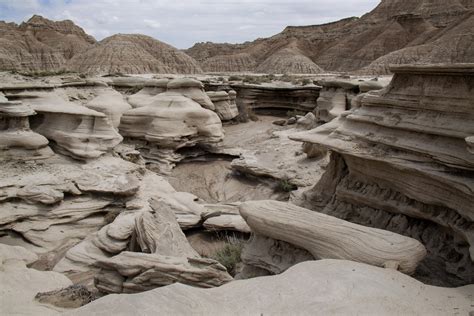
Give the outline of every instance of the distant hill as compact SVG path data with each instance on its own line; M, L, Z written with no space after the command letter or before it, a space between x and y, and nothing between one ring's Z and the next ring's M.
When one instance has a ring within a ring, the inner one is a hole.
M112 73L116 72L127 73L180 73L189 74L202 73L201 68L195 60L186 54L169 45L144 35L117 34L107 38L89 48L84 52L73 57L68 63L69 69L85 73Z
M306 26L289 26L283 32L271 37L241 44L229 44L199 43L184 52L196 59L205 71L247 71L281 73L318 73L322 69L329 71L376 73L388 73L388 63L467 62L474 62L474 17L474 0L383 0L374 10L360 18L353 17L322 25ZM243 60L250 61L243 64Z
M98 42L91 36L85 33L83 29L68 20L64 21L54 22L35 14L29 21L20 24L0 22L0 70L14 70L24 72L33 72L71 70L87 73L110 73L114 72L131 73L181 73L190 74L203 72L195 60L181 51L169 45L144 35L127 35L121 34L115 35Z
M305 26L289 26L282 32L274 36L240 44L198 43L183 52L169 45L147 36L118 34L98 42L70 20L54 22L37 15L20 25L0 21L0 70L37 71L55 71L64 69L90 73L190 73L213 72L309 73L332 72L356 72L368 74L387 74L389 64L416 63L447 63L474 62L474 0L383 0L375 9L360 18L352 17L328 24Z

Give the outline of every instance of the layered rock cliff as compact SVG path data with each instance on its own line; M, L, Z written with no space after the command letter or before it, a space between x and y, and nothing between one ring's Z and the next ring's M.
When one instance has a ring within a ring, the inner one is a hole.
M201 73L202 71L196 61L184 53L169 45L144 35L119 34L107 38L98 43L83 53L72 58L68 65L70 69L80 72L87 73L113 73L117 72L128 73L183 73L188 74Z
M144 35L130 35L118 34L105 39L98 43L82 29L69 20L55 22L36 15L20 25L0 21L0 70L11 70L23 72L53 72L67 70L85 73L183 73L191 74L203 72L195 60L177 49L169 45Z
M330 150L332 154L331 162L321 180L315 187L304 194L301 204L309 208L354 222L400 233L420 240L427 248L429 254L416 272L421 279L425 275L436 275L440 284L459 285L473 282L474 261L474 155L469 150L472 144L469 140L474 132L474 110L472 106L474 81L474 64L468 64L435 66L402 66L391 68L395 75L390 85L382 91L368 93L356 108L344 113L336 120L310 131L291 136L295 140L311 143L323 150Z
M319 73L321 68L327 71L356 71L368 66L367 73L388 73L388 64L393 63L400 64L410 62L424 63L457 62L474 62L471 43L473 34L472 17L474 7L471 1L452 0L448 1L435 1L429 0L417 1L395 0L383 0L373 11L360 18L350 18L327 24L301 27L288 27L282 32L272 37L238 45L205 43L199 43L185 51L191 56L197 59L205 70L220 71L239 71L243 68L230 61L236 60L238 56L246 56L254 62L255 66L250 69L250 64L245 70L272 73ZM228 63L219 69L225 59ZM210 61L221 61L217 64Z
M20 25L10 23L0 22L0 70L6 70L29 71L57 71L65 69L67 61L76 54L90 47L95 43L95 39L87 34L79 27L69 20L57 22L52 21L36 15Z

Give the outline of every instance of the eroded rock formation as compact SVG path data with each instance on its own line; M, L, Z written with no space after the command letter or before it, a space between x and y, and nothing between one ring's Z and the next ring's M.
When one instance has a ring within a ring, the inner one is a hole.
M366 263L377 266L394 268L409 274L414 272L418 264L426 255L426 251L422 244L416 240L386 231L361 226L290 204L274 201L255 201L242 203L239 208L242 216L253 231L258 234L284 241L301 248L305 249L318 259L343 259Z
M30 128L28 117L36 114L32 109L20 102L9 102L0 92L0 160L8 159L19 160L25 160L42 159L50 157L54 154L48 146L48 140L43 136L32 131Z
M28 71L57 71L66 69L68 60L77 54L89 48L96 42L94 38L86 34L83 29L77 26L70 20L54 22L37 15L35 15L27 21L19 25L11 23L0 22L0 69L5 70Z
M324 79L318 81L318 85L322 86L319 97L317 101L317 108L315 109L316 119L321 122L328 122L337 117L345 111L350 109L354 98L361 93L365 93L369 91L378 90L382 89L387 83L383 83L376 80L368 80L368 81L353 79L339 79L336 78L332 79Z
M289 26L282 32L271 37L240 44L230 44L198 43L185 51L199 62L205 71L222 71L229 72L248 71L272 73L299 73L304 72L319 73L323 69L327 71L356 71L364 68L364 72L374 74L388 73L388 64L474 62L474 54L472 49L473 27L473 2L460 0L438 1L427 0L417 1L395 0L383 0L374 10L360 18L349 18L321 25L303 26ZM242 66L242 60L247 62L247 67Z
M339 314L372 314L381 315L420 314L441 315L459 312L467 314L471 310L473 285L453 289L446 289L428 286L401 273L388 269L383 269L355 262L334 260L321 260L299 264L280 275L233 282L214 289L199 289L180 284L176 284L135 295L109 295L68 314L70 315L97 315L108 313L123 315L135 313L138 308L146 315L209 314L244 315L302 314L313 313L318 315Z
M68 63L68 68L72 70L84 73L127 73L131 74L138 73L183 73L188 74L201 73L202 70L194 59L184 53L169 45L144 35L122 34L118 34L107 38L101 41L80 54L75 55Z
M342 115L339 121L290 137L294 139L310 143L333 152L330 166L320 182L311 190L307 191L301 204L318 211L358 223L386 229L416 238L427 247L428 255L417 272L420 277L430 275L441 284L459 285L473 282L473 245L474 157L465 140L472 136L474 123L473 101L474 65L461 65L400 66L391 68L395 75L388 88L377 92L372 92L363 97L358 108Z
M43 91L31 93L27 91L14 94L14 97L20 99L39 114L32 123L33 130L39 133L54 142L55 150L77 159L87 159L96 158L104 154L109 151L121 142L123 138L114 127L113 122L108 119L108 115L71 102L58 91L48 92ZM121 103L122 108L125 105Z
M294 111L311 112L316 108L319 95L321 88L316 86L307 86L303 87L291 86L267 86L240 84L230 86L236 91L238 96L236 102L240 113L246 113L246 109L274 111L280 111L284 113L288 111Z
M56 315L60 313L57 310L51 309L46 306L42 305L34 300L37 293L43 291L49 291L70 286L72 283L67 277L59 273L48 271L40 271L26 267L38 261L38 256L22 247L5 245L0 243L0 282L1 312L7 314L40 315Z
M183 157L175 151L183 147L191 147L197 144L214 144L222 141L224 136L220 119L213 111L205 109L197 102L176 92L166 92L153 97L149 105L129 110L123 114L120 129L121 134L128 138L148 143L148 146L139 146L145 159L163 166L162 172L167 172L167 168L172 168L173 164L179 161ZM212 105L212 103L204 92L202 93Z
M233 89L228 92L224 91L211 92L207 92L207 94L210 98L215 107L215 111L218 115L221 120L224 121L232 120L234 118L238 116L239 112L236 103L236 93Z

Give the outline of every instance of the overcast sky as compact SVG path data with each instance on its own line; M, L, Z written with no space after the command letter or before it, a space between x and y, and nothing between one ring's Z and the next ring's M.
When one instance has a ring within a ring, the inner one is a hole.
M288 25L308 25L325 23L352 16L360 16L374 8L381 0L36 0L35 0L0 0L0 20L13 21L19 23L30 18L34 14L39 14L50 19L56 20L71 19L98 40L117 33L139 33L149 35L179 48L187 48L198 42L204 41L238 43L273 35L281 31Z

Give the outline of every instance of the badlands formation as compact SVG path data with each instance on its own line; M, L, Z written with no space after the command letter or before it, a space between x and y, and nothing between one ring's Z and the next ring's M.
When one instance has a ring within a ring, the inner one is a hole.
M36 15L21 25L0 22L0 108L0 315L210 315L323 315L332 314L397 315L474 315L474 63L472 47L473 1L417 1L385 0L373 11L364 16L320 26L291 27L271 38L237 45L204 43L183 52L147 36L118 34L98 42L70 21L53 22ZM252 71L272 74L203 74L203 70L217 72Z
M0 263L2 314L128 315L137 311L144 314L309 314L354 314L467 314L474 310L474 209L473 102L474 64L392 66L393 78L323 76L312 78L310 85L287 84L278 76L271 83L253 84L212 76L197 78L184 77L108 76L103 77L67 75L35 79L5 72L0 76L0 171Z

